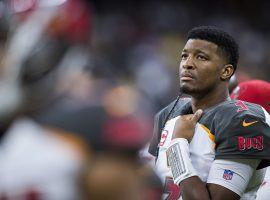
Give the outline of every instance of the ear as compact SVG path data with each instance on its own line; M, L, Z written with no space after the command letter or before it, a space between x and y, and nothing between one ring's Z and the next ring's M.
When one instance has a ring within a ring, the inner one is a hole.
M229 80L232 75L233 75L234 71L234 67L230 64L226 65L225 64L222 68L220 77L222 81L223 80L224 81Z

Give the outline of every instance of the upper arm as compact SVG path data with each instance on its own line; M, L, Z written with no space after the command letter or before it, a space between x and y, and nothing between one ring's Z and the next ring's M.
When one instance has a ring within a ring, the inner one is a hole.
M208 191L211 199L238 199L242 196L246 189L254 172L259 164L260 160L242 159L235 159L231 160L215 160L212 165L209 174L207 182Z

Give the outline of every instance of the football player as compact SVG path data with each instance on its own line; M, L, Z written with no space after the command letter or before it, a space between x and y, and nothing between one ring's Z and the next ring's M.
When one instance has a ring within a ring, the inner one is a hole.
M256 192L264 175L263 171L258 170L268 165L270 151L269 147L270 127L269 115L265 109L258 105L238 100L230 101L228 88L229 80L237 68L238 56L238 46L234 39L227 33L215 27L194 27L188 34L187 41L182 52L179 69L180 87L180 93L190 94L191 98L183 98L179 95L177 99L157 114L155 120L154 136L149 150L156 158L156 168L163 180L164 188L164 199L240 199L252 192Z

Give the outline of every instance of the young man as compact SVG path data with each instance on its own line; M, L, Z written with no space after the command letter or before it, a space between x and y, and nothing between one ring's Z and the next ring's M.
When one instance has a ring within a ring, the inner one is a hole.
M237 66L238 58L238 46L232 37L225 32L214 27L198 27L191 30L188 35L187 42L182 52L179 69L180 85L180 92L190 95L191 99L177 97L175 101L158 113L155 120L154 136L149 150L156 158L156 168L164 183L164 199L219 199L238 199L243 198L250 192L256 192L264 172L256 170L265 167L270 157L269 141L270 137L269 115L261 106L245 102L229 100L228 83Z

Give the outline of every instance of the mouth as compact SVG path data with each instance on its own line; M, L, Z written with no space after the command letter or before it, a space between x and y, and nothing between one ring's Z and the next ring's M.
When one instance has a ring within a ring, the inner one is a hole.
M192 74L188 73L183 73L181 74L180 75L180 80L183 81L187 81L194 80L194 78Z

